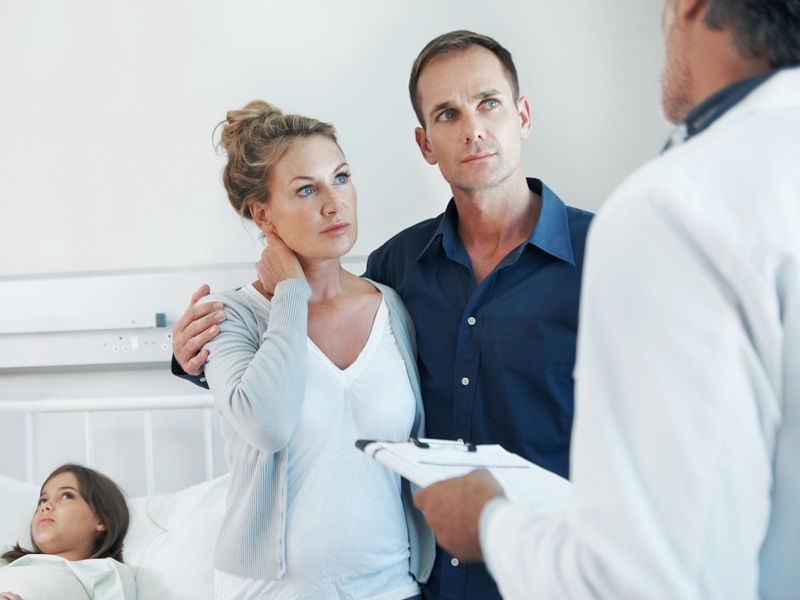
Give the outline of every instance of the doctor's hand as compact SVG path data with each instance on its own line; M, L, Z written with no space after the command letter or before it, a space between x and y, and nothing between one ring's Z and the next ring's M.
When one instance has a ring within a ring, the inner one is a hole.
M467 475L438 482L419 491L413 496L414 504L424 512L427 523L433 530L439 545L464 562L478 562L483 560L479 537L479 521L482 509L491 498L505 495L503 489L494 477L486 469L477 469Z
M0 600L23 600L19 595L9 592L0 592Z
M278 283L287 279L297 279L306 280L302 267L296 255L277 234L273 228L266 232L267 247L263 250L260 260L255 264L259 280L265 294L271 298Z
M173 338L172 347L176 360L187 374L196 376L203 372L203 367L208 357L208 351L202 348L205 344L219 333L218 323L226 318L220 302L196 304L199 299L209 294L210 290L209 286L204 284L192 295L189 306L183 315L175 324L172 330Z

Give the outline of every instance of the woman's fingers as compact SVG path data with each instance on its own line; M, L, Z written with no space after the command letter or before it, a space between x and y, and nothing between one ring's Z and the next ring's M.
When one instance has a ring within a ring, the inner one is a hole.
M274 229L271 228L265 231L267 246L262 252L260 260L255 265L261 284L268 295L274 294L275 287L281 281L293 278L305 280L305 275L296 254L287 246Z

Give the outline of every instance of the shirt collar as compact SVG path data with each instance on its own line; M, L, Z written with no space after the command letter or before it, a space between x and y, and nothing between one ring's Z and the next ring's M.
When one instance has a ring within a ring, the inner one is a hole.
M762 75L740 81L726 87L709 97L689 112L685 118L676 128L662 150L664 152L674 145L684 142L703 131L773 75L777 71L771 71Z
M575 265L566 206L558 196L539 179L527 178L527 183L530 190L540 195L542 200L540 214L536 225L526 241L508 257L515 261L527 245L532 245L553 256L570 264ZM454 199L451 198L437 228L415 260L419 260L435 246L434 241L441 238L441 245L447 255L452 258L458 254L463 245L460 241L457 228L458 215Z

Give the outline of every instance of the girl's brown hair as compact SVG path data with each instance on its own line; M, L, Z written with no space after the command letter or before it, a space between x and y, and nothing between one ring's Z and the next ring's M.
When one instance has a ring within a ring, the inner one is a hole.
M71 472L77 480L80 494L104 526L104 530L98 533L92 553L89 558L103 558L110 557L122 563L123 541L129 525L129 511L123 494L117 485L109 478L96 470L77 464L70 463L60 466L48 476L41 488L54 477L62 473ZM43 554L33 541L33 550L28 550L17 544L0 558L12 561L28 554Z

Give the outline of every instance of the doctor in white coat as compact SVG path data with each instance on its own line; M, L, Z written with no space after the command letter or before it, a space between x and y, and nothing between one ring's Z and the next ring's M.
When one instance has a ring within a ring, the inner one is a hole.
M667 59L662 82L664 114L679 126L662 155L630 176L609 199L596 218L589 236L581 305L576 378L576 412L571 452L572 493L564 513L548 514L508 502L496 482L485 470L430 486L414 497L443 546L464 560L485 560L505 598L743 599L797 598L800 591L800 234L800 0L667 0L663 20Z

